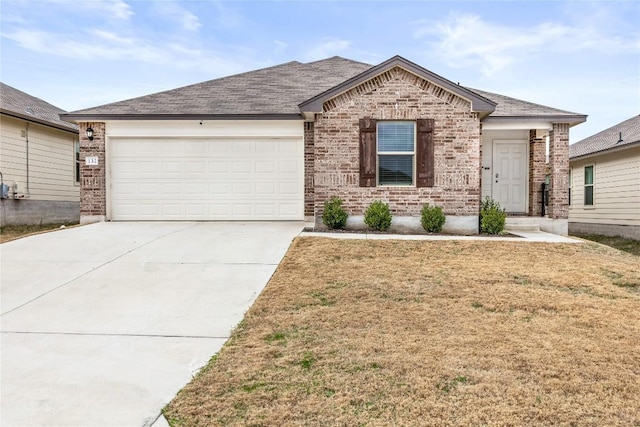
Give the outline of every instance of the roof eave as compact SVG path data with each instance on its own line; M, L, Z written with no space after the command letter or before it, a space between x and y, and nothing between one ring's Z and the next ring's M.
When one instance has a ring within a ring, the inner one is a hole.
M497 104L492 101L477 94L464 87L454 83L399 56L394 56L388 60L314 97L298 105L302 113L322 113L324 102L341 94L369 80L374 77L395 67L399 67L404 69L409 72L425 79L448 91L452 92L470 102L472 111L480 113L481 117L489 114L494 111Z
M69 122L69 127L64 125L49 121L45 119L41 119L27 114L23 114L19 113L13 111L0 108L0 113L5 115L19 119L28 121L40 124L60 130L78 134L78 129L73 127L73 123Z
M299 113L281 114L84 114L70 113L59 115L62 119L76 123L83 122L119 120L219 120L302 120L303 116Z
M530 122L548 121L552 123L566 123L570 125L570 127L586 122L588 115L519 115L517 116L488 116L485 120L496 121L532 121Z
M618 146L613 146L609 147L599 150L577 156L568 158L571 161L575 161L587 159L593 157L604 154L614 153L638 146L640 146L640 140L634 142L625 144Z

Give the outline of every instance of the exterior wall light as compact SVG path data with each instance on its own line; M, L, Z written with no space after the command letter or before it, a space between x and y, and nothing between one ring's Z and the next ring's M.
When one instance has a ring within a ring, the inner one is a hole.
M86 134L87 138L91 141L93 141L94 137L93 136L94 130L90 127L89 126L86 130Z

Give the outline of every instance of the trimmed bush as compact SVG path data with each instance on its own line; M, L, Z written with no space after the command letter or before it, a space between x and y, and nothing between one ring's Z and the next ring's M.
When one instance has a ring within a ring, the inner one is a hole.
M441 232L446 221L445 216L441 207L437 206L431 207L427 204L422 207L421 213L421 224L425 231L430 232L437 233Z
M390 226L392 221L392 216L390 212L388 204L381 201L375 201L370 204L365 213L364 222L371 228L378 231L383 231L387 230Z
M341 198L334 196L329 200L324 202L324 209L322 217L323 224L332 229L341 229L345 227L347 221L348 215L342 207L343 200Z
M498 235L504 232L506 221L506 214L505 209L501 208L498 202L495 201L487 196L481 205L480 220L480 224L481 232L494 235Z

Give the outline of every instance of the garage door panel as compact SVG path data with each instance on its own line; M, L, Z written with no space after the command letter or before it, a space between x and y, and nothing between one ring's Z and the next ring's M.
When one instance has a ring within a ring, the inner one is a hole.
M236 160L231 163L231 171L234 175L239 174L252 174L254 169L253 166L253 162L249 160Z
M263 182L261 183L256 183L255 186L255 193L258 195L272 195L276 194L277 183L273 182Z
M237 216L242 218L252 216L253 212L252 209L254 204L250 203L237 203L231 202L231 213L233 216Z
M290 196L297 195L300 191L300 185L297 183L279 183L279 194L286 195L292 195Z
M227 162L218 160L219 161L209 161L208 164L208 171L209 173L220 174L227 174L229 171L229 165Z
M272 174L276 171L276 167L277 163L274 159L270 161L259 161L255 162L255 171L256 173L267 174Z
M168 139L153 140L115 139L111 141L110 151L111 195L111 215L113 220L245 220L280 219L299 220L303 218L303 193L304 144L302 140L269 139L190 140Z

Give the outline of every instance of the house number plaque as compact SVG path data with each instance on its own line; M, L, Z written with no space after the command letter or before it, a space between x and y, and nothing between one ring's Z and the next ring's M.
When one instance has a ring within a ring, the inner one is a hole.
M91 156L85 158L85 164L88 165L92 166L95 165L99 165L99 161L97 156Z

